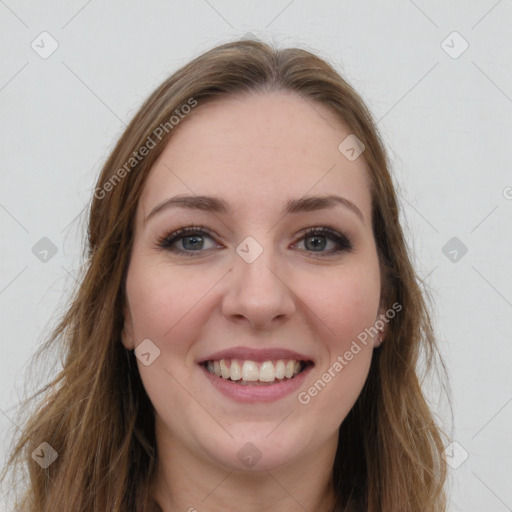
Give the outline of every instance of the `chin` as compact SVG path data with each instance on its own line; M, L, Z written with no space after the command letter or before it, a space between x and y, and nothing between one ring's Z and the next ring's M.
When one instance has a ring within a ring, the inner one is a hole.
M257 434L248 434L251 428L243 425L241 435L234 435L233 439L229 438L223 443L208 446L204 446L205 451L220 465L231 471L241 471L254 472L275 470L288 464L299 463L300 455L303 451L304 436L296 435L287 432L283 429L278 433L279 422L275 422L271 427ZM272 432L275 427L276 431Z

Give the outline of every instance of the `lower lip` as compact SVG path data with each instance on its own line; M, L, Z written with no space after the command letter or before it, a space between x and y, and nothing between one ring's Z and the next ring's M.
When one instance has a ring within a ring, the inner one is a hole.
M306 369L292 378L275 384L263 386L253 385L241 385L234 382L215 375L209 372L204 365L200 365L207 378L222 394L238 402L244 403L265 402L270 402L278 400L294 392L301 386L314 365L309 365Z

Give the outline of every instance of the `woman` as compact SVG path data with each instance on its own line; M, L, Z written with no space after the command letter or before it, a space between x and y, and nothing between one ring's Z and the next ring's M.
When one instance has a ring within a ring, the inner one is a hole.
M125 131L105 165L94 191L88 229L88 266L71 306L46 346L61 339L66 352L63 370L47 388L38 410L28 420L8 463L27 466L26 492L18 511L90 511L265 510L438 512L446 510L443 436L420 388L418 358L424 353L428 366L439 356L424 298L411 264L398 218L397 201L379 134L362 100L329 64L307 51L295 49L276 50L258 41L237 41L210 50L176 72L150 96Z

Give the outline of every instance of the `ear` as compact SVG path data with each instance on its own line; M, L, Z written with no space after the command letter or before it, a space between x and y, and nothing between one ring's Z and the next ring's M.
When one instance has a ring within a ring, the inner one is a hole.
M374 339L374 348L376 348L380 347L385 340L385 336L383 332L380 329L379 332L375 338Z
M378 333L373 339L374 344L374 348L378 348L385 341L388 331L388 320L384 308L380 308L379 313L375 321L375 327L378 331Z
M125 306L123 310L124 322L123 328L121 334L121 340L124 347L128 350L134 350L135 348L133 338L133 332L132 317L130 309L128 303L125 303Z

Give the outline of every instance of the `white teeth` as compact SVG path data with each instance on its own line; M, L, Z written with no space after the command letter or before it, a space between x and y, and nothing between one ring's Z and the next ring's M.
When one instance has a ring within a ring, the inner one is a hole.
M276 364L275 369L275 378L279 379L283 379L285 376L285 364L283 360L279 360Z
M220 360L220 364L221 374L222 378L227 379L230 377L230 371L227 367L225 362L222 358L222 360Z
M261 366L259 372L259 380L265 382L271 382L275 380L276 376L276 372L273 365L272 361L265 361Z
M232 361L230 368L230 376L231 380L235 380L233 381L240 380L242 377L241 370L239 365L237 361Z
M259 380L259 371L257 366L255 362L251 361L244 361L242 368L242 379L245 381L249 381L254 382Z
M293 376L294 368L295 370L295 365L294 361L288 361L285 368L285 377L290 378Z
M262 363L258 363L254 361L248 360L243 361L234 359L230 360L221 359L220 361L208 361L205 366L209 372L225 379L229 379L243 383L261 382L266 383L274 382L276 379L281 380L285 378L289 379L300 372L302 367L301 362L296 360L281 360L273 361L269 360Z

